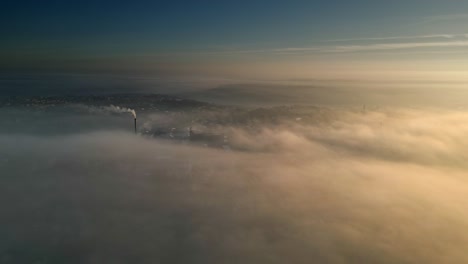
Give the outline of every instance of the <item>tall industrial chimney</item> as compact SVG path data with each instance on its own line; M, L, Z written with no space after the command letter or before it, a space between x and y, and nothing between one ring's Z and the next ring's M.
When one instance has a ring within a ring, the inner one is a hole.
M134 129L136 135L137 133L137 120L138 119L134 118Z

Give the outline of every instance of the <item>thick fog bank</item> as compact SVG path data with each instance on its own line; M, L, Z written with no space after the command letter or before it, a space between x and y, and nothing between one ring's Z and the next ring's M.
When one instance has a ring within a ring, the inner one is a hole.
M0 138L0 205L2 209L0 220L0 263L462 263L467 262L468 228L468 153L468 112L452 110L416 110L400 109L359 112L342 110L333 111L333 119L313 125L306 118L290 119L263 126L258 122L255 129L236 125L215 126L228 134L233 151L195 146L183 143L171 143L114 130L68 134L1 133Z

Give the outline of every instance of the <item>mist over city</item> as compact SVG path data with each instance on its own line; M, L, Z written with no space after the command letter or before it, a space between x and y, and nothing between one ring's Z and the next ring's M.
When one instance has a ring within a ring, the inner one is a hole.
M255 1L251 3L138 1L125 3L107 1L66 3L25 1L7 2L0 12L2 40L0 52L0 263L335 263L468 263L468 85L467 36L468 6L464 2L416 1L391 3L328 1Z

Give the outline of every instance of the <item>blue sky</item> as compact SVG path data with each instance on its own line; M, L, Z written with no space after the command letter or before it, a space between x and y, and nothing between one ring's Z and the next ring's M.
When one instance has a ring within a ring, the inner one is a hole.
M119 69L133 71L177 72L198 74L243 75L241 68L254 73L260 68L259 76L267 76L269 68L272 75L287 68L311 65L310 72L317 68L346 70L351 64L368 65L364 67L386 66L410 61L412 69L429 70L427 63L447 66L455 71L466 70L467 61L459 57L467 50L468 1L411 0L381 1L244 1L240 3L236 1L3 1L0 11L0 29L3 40L0 44L1 69L38 69L79 71L86 70L90 71Z

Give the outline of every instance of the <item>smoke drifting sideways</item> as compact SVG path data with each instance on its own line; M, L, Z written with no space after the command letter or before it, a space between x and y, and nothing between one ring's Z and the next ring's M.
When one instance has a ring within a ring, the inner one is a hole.
M97 106L93 106L81 104L75 104L70 106L76 109L80 109L89 112L89 113L98 114L113 113L118 114L127 113L131 113L134 119L138 118L137 117L136 112L134 109L123 107L112 105L112 104L108 106L100 106L102 107Z
M135 119L137 118L136 113L136 111L132 109L118 106L111 105L109 106L101 108L105 110L103 111L107 111L117 113L131 113Z
M255 130L234 126L222 127L229 133L231 145L245 151L226 151L189 145L176 144L135 136L129 132L111 130L71 134L37 136L25 133L0 134L0 205L2 209L0 220L0 263L7 263L345 263L467 263L468 227L468 148L468 112L459 110L398 109L369 111L365 114L336 108L332 119L318 124L311 124L298 120L287 120L275 125L261 126Z

